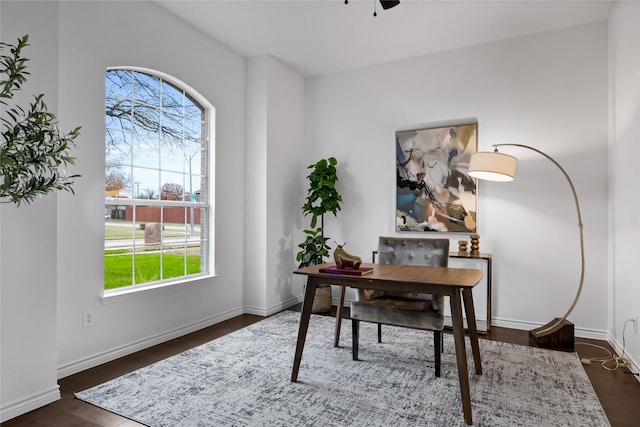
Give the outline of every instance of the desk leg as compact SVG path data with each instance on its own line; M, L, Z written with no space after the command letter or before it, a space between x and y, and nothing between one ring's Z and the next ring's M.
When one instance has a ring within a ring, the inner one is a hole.
M471 288L464 288L462 292L466 317L468 324L469 335L471 344L476 374L481 375L482 371L480 354L476 324L475 319L476 320L473 302L472 292Z
M452 320L452 324L455 346L460 387L464 419L467 425L472 425L472 415L468 371L466 355L464 329L461 303L460 290L456 289L454 293L450 298Z
M486 323L487 333L489 333L491 329L492 307L492 259L490 256L487 261L487 316Z
M291 382L296 382L300 365L311 313L316 289L317 285L313 279L314 278L308 277L307 282L301 315L298 335L291 378Z
M342 314L345 295L346 287L344 286L340 286L340 293L337 306L336 319L335 333L334 342L334 347L339 347L339 343L341 326Z

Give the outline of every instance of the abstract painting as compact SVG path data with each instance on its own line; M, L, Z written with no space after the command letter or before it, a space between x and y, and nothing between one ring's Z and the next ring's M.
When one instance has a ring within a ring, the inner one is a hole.
M397 172L396 231L425 232L453 232L476 233L477 195L476 181L467 174L470 156L477 151L477 122L402 131L396 131L396 166Z

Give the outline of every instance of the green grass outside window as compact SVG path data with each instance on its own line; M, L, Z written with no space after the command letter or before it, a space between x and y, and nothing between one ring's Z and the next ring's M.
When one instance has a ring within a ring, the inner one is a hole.
M184 265L185 259L187 264L187 275L200 273L200 256L194 255L189 255L185 258L183 254L159 253L151 253L149 254L136 254L136 261L135 282L139 284L177 277L184 277ZM132 272L133 254L115 254L105 256L104 261L105 272L104 285L104 289L113 289L133 285ZM161 279L160 272L160 257L162 254L162 264L163 274Z

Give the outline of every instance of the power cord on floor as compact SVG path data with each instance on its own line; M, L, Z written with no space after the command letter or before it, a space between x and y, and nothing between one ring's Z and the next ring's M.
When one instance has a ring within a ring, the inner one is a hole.
M623 327L623 334L622 338L623 344L621 357L613 354L613 353L603 346L585 342L576 342L575 344L585 345L601 349L607 352L607 356L603 357L581 358L581 362L585 365L589 365L595 362L599 362L603 368L610 371L614 371L621 367L625 367L629 370L624 373L629 373L637 376L640 375L639 373L634 373L631 367L632 365L630 359L626 355L625 349L626 345L625 340L625 334L627 323L635 321L632 319L627 319Z

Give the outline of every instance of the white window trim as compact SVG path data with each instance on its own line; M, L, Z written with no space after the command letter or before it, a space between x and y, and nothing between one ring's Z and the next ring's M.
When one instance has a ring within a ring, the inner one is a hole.
M207 147L208 164L207 169L208 203L181 201L176 202L180 206L207 207L208 219L208 246L207 250L208 260L208 272L195 275L184 276L174 280L127 286L120 288L105 290L100 298L102 304L108 304L180 289L189 286L206 283L208 279L217 277L215 270L215 199L216 195L214 178L215 174L211 172L215 165L215 128L216 108L196 90L187 84L167 74L157 70L141 67L124 65L120 66L107 67L106 71L124 69L140 72L158 77L188 93L204 109L205 119L205 136ZM105 197L105 202L112 199L122 205L126 205L125 201L131 201L131 205L142 204L151 205L152 200L135 200ZM167 200L162 201L166 206Z
M100 299L101 303L104 305L126 301L137 298L150 296L172 291L177 291L186 287L192 287L198 285L203 285L209 283L209 280L218 276L216 274L208 273L202 273L200 274L183 277L178 280L159 282L155 282L146 284L130 286L108 290L104 290L103 295Z

